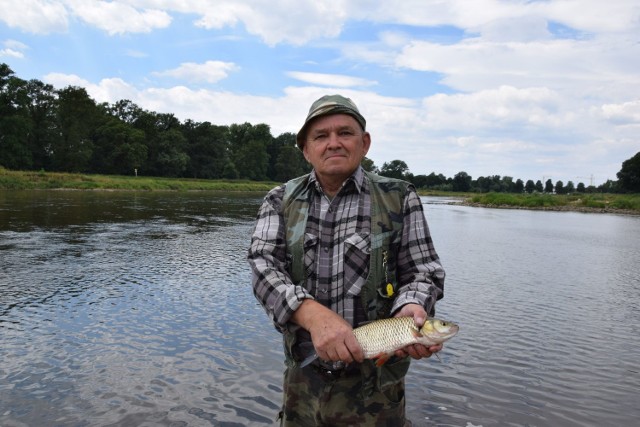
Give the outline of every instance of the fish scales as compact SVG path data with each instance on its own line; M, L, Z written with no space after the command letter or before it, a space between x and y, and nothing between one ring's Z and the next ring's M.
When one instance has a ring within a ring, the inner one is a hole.
M417 342L415 334L418 330L414 323L413 319L408 316L403 318L394 318L382 319L354 329L354 333L363 350L365 358L369 359L383 353L391 352Z
M420 344L430 346L442 343L456 335L459 329L458 324L434 318L428 318L420 328L416 328L413 317L398 317L377 320L354 329L353 332L363 351L365 359L376 359L376 366L382 366L393 354L397 350L413 344ZM313 362L318 356L315 350L301 362L300 367L303 368Z
M355 336L363 350L365 358L370 359L378 358L390 355L397 350L412 344L421 344L427 346L439 344L453 337L458 331L459 327L455 323L433 318L427 319L421 329L417 328L412 317L397 317L377 320L354 329Z

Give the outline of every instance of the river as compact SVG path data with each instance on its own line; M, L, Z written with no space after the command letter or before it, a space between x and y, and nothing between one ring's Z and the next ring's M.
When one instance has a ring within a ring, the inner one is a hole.
M260 197L200 192L0 191L0 426L272 426L280 405L283 358L279 336L252 295L245 253ZM438 303L437 316L458 322L462 330L436 358L413 362L407 381L407 411L415 426L635 426L640 414L640 216L475 208L451 204L439 198L422 198L435 244L447 272L445 298Z

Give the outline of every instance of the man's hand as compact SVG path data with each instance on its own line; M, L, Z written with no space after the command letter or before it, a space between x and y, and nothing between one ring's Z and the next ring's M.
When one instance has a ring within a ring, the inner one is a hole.
M414 344L406 347L395 352L395 355L399 357L405 357L409 356L414 359L429 358L432 354L442 350L443 346L444 345L440 344L428 347L420 344ZM423 307L417 304L407 304L398 311L394 317L412 317L416 326L419 328L423 325L427 318L427 314Z
M310 332L313 344L320 359L327 361L341 361L348 363L355 361L359 363L363 362L364 356L362 349L356 339L351 325L336 313L326 307L315 301L307 298L296 311L292 317L292 321Z

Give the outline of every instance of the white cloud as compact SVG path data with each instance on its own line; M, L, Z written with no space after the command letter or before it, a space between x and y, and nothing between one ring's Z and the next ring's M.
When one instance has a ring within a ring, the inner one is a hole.
M587 33L606 32L616 33L637 30L640 25L638 18L640 11L640 4L635 0L616 0L612 2L604 2L600 0L538 0L530 1L498 0L437 0L433 1L413 0L378 2L364 0L350 3L351 7L350 13L377 22L392 22L417 26L441 26L450 25L480 34L484 31L491 31L495 22L520 22L524 18L559 23ZM517 33L521 32L522 28L510 27Z
M60 73L49 73L43 77L43 81L52 85L57 88L62 88L68 86L78 86L87 88L88 92L91 94L90 88L94 85L89 81L78 76L74 74L69 75Z
M3 44L6 48L21 51L27 50L28 46L25 44L21 42L16 40L8 39L3 42Z
M52 32L61 32L66 31L68 24L68 12L64 5L58 1L36 0L22 0L18 1L4 1L0 2L0 21L4 21L10 28L18 28L24 31L39 34L46 34Z
M24 54L21 52L8 48L4 49L0 49L0 57L10 57L17 58L19 59L24 58Z
M437 72L443 75L443 83L462 91L474 91L506 84L518 87L548 86L558 90L580 93L594 93L602 87L594 87L593 82L598 81L600 85L606 85L606 89L628 96L630 90L640 94L640 85L634 88L626 86L632 81L638 82L640 78L636 70L640 68L640 47L637 43L617 44L593 41L557 40L524 43L516 42L486 42L481 39L476 38L465 40L454 45L443 45L421 41L415 41L406 46L398 56L396 62L398 66L416 70ZM631 68L629 64L634 64L637 68Z
M640 99L620 104L606 104L602 106L602 113L605 118L616 124L629 125L635 125L640 127Z
M248 33L258 36L266 43L271 46L283 42L300 45L317 38L335 37L339 35L348 16L345 3L331 0L273 0L268 2L259 0L253 0L244 2L232 1L218 1L215 8L207 7L199 7L198 12L202 13L202 17L196 22L199 27L217 29L242 22Z
M203 64L191 63L182 63L178 68L154 73L155 75L162 76L167 76L192 82L200 82L215 83L227 77L230 72L236 71L240 68L233 63L218 61L207 61Z
M287 75L302 82L324 86L329 86L341 88L358 87L364 87L378 85L376 81L346 75L300 72L288 72Z
M28 49L28 46L16 40L8 39L1 43L4 48L0 49L0 58L7 57L20 59L25 58L24 51Z
M71 86L84 87L89 95L98 103L106 102L111 104L123 99L135 100L138 96L138 90L123 80L118 78L103 79L97 84L93 83L73 74L49 73L42 78L44 82L50 84L59 89Z
M68 6L73 13L85 22L105 31L111 35L129 33L147 33L155 29L168 27L172 20L171 16L165 11L156 9L146 9L140 10L123 2L118 2L74 0L67 0Z
M544 128L547 133L556 129L567 129L571 128L576 118L573 111L567 107L567 101L557 93L545 87L535 88L519 89L509 86L502 86L496 89L491 89L465 94L436 94L424 100L425 116L425 121L432 130L443 130L449 133L457 129L461 132L476 133L494 133L503 130L515 132L521 132L533 128Z

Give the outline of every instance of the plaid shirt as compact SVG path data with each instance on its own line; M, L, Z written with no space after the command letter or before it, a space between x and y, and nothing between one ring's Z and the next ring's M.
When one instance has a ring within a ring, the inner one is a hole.
M279 330L284 329L295 310L308 298L314 299L338 313L355 327L358 323L352 297L357 295L369 272L368 248L363 248L359 255L348 246L357 246L367 242L371 229L369 181L360 167L344 184L336 196L331 201L324 195L314 173L310 174L308 185L312 190L305 236L305 251L304 266L307 273L306 284L294 284L287 271L291 256L287 252L285 225L281 208L285 185L274 188L266 196L259 210L247 258L252 268L253 292ZM433 310L436 300L442 298L445 273L435 250L423 212L422 203L411 186L404 200L403 232L396 262L398 286L392 312L411 302L422 305L428 313ZM349 251L349 257L345 259L345 251Z

